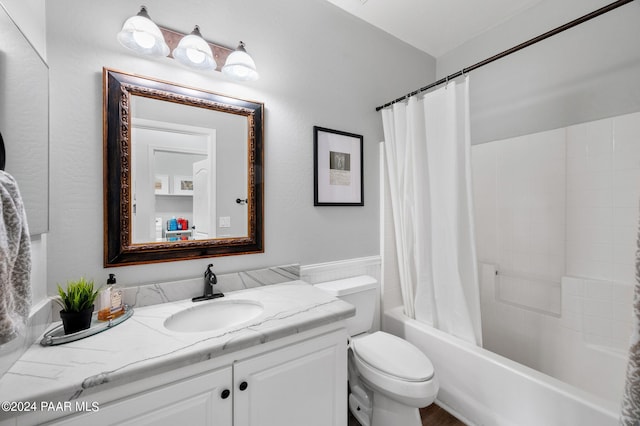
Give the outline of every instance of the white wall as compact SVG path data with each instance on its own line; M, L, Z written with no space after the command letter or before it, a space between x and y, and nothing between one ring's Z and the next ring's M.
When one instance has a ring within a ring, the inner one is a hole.
M40 55L46 62L46 27L45 0L2 0L0 3L5 7L9 14L22 32Z
M640 36L640 3L632 2L624 6L511 55L471 72L471 85L470 94L472 143L479 143L539 132L640 110L640 50L636 47ZM544 0L525 12L486 32L437 59L437 73L440 78L460 70L608 4L611 0Z
M129 53L116 42L116 35L125 19L139 10L137 4L122 0L108 2L59 0L47 3L47 36L51 78L51 227L49 242L49 293L60 282L83 275L102 282L110 271L117 274L118 282L127 285L199 276L209 262L220 272L253 269L276 264L317 263L379 254L378 142L382 139L381 119L375 107L435 78L435 60L323 1L268 0L257 2L219 1L215 2L154 0L146 3L151 17L160 24L187 33L198 23L205 38L223 45L235 46L241 38L256 61L261 77L257 82L242 84L232 82L219 73L203 73L187 70L169 59L152 60ZM265 106L265 253L252 255L103 269L102 142L102 89L101 74L103 66L202 88L231 96L262 101ZM364 135L365 207L313 207L313 130L314 124ZM406 64L399 75L396 63Z

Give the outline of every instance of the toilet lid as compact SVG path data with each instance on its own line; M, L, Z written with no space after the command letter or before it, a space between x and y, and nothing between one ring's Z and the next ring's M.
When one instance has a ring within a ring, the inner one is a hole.
M434 374L433 366L428 358L417 348L410 343L396 336L383 332L376 332L351 341L351 346L354 354L361 360L372 367L386 374L408 381L426 381L431 379Z

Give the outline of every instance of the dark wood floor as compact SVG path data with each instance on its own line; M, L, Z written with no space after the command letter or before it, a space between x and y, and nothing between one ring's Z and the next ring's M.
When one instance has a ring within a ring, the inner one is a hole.
M435 404L431 404L430 406L420 409L420 411L422 422L422 426L465 426L465 424ZM349 421L348 426L360 426L359 422L349 413ZM403 426L401 425L392 425L395 426Z
M465 424L449 413L435 404L431 404L430 406L420 409L421 416L422 422L422 426L465 426Z

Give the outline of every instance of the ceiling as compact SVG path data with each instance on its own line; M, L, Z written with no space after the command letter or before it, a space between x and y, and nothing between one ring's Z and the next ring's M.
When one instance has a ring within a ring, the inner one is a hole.
M335 5L413 46L437 58L445 53L531 7L543 0L396 0L326 0Z

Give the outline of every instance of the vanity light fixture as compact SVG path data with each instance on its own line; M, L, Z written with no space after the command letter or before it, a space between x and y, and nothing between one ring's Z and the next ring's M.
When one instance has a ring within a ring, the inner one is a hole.
M177 47L173 50L172 55L177 61L188 67L201 70L212 70L217 68L216 62L213 56L211 48L207 42L203 39L198 26L196 25L191 33L183 37L180 41Z
M122 29L117 36L119 42L124 46L140 54L154 56L163 57L169 55L169 48L159 28L151 19L148 14L145 6L141 6L140 11L138 14L127 19L123 25Z
M222 69L222 72L234 79L242 81L256 81L259 77L256 68L255 63L251 57L246 51L244 42L240 41L236 50L229 55Z
M126 20L117 38L121 44L139 54L162 57L172 57L182 64L193 69L222 71L226 75L235 80L244 81L254 81L259 78L254 61L246 51L244 42L240 41L236 51L204 40L197 25L190 34L185 34L157 25L150 19L145 6L141 6L140 12Z

